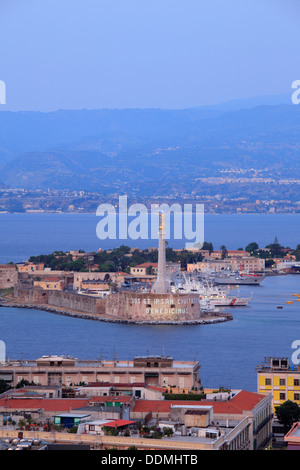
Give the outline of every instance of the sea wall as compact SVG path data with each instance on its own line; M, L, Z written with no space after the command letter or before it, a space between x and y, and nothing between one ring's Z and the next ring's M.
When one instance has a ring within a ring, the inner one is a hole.
M95 315L103 315L105 312L105 300L85 295L64 292L48 291L48 305L57 307L63 309L73 310L81 312L89 313Z
M197 320L202 317L200 309L199 296L192 294L157 294L145 293L119 292L121 293L110 295L106 300L106 304L105 313L110 316L121 318L125 320L144 321L184 321Z
M198 296L193 294L161 294L122 292L109 295L104 299L81 294L58 291L45 291L40 288L30 288L18 285L15 288L14 299L6 299L3 305L14 307L36 308L70 316L75 316L97 320L130 323L159 324L206 324L231 320L232 316L228 314L224 314L209 316L201 312Z
M14 300L20 304L39 305L44 305L48 304L48 295L49 291L46 291L39 287L33 288L29 285L19 283L14 286Z

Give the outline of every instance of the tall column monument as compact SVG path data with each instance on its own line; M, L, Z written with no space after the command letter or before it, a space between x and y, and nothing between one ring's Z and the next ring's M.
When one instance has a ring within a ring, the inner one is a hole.
M166 262L166 249L165 234L164 230L165 226L164 219L164 215L161 211L159 214L160 219L159 230L159 236L158 259L158 269L157 278L152 288L152 293L159 294L167 294L171 293L170 283L168 279L167 273Z

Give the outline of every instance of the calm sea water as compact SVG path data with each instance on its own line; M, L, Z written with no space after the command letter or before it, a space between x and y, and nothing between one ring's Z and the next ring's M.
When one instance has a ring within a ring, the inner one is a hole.
M300 294L300 275L288 275L266 278L259 287L243 286L240 290L240 295L250 295L253 291L253 299L249 306L231 309L233 321L211 325L161 326L126 325L71 318L35 310L0 308L0 339L5 341L8 357L34 359L45 354L68 354L83 359L107 358L130 359L136 355L155 354L166 354L178 359L199 360L201 367L200 374L204 387L226 386L256 391L256 367L267 356L282 356L291 358L292 353L291 344L296 339L300 339L300 302L285 304L286 300L295 300L292 294ZM97 217L92 215L58 214L0 214L0 262L25 260L32 254L50 253L55 250L84 249L88 251L120 245L117 241L98 241L96 234ZM212 242L217 249L224 243L229 248L245 247L248 242L255 241L261 246L273 241L276 235L283 245L296 246L299 242L300 215L205 215L205 239ZM130 246L150 246L141 241L133 241ZM277 309L277 305L284 305L283 309ZM178 241L174 241L173 246L178 246Z
M23 261L32 255L47 254L57 250L70 250L83 249L87 251L96 251L100 248L109 249L125 244L132 247L146 248L159 245L157 240L109 240L111 239L101 240L97 237L96 228L100 218L93 214L0 214L0 263L15 262ZM281 245L295 247L300 241L300 214L232 214L218 215L206 214L204 218L204 239L213 243L215 249L219 249L223 243L229 249L245 248L248 243L255 241L262 247L273 242L276 235ZM172 248L183 248L187 240L170 239L168 243Z

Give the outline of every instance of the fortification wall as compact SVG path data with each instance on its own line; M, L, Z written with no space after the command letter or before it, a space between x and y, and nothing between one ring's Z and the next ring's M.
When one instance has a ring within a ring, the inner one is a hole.
M44 305L67 311L80 312L101 317L123 321L138 322L182 322L199 320L203 317L200 307L199 296L192 294L161 294L121 292L107 296L105 299L74 293L58 291L45 291L41 289L18 286L15 289L15 301L20 304L35 305Z
M13 287L17 284L18 280L18 273L17 269L15 265L0 265L0 289L5 289Z
M48 292L40 288L32 288L32 286L23 285L19 283L15 285L14 292L14 300L21 304L37 305L48 304Z
M96 304L97 299L93 297L86 296L78 294L75 294L64 292L49 291L48 296L48 305L58 307L64 309L73 310L93 314L97 313Z
M105 314L126 320L139 321L182 321L197 320L202 317L200 307L199 296L192 294L157 294L145 293L119 292L121 293L110 295L106 300L106 305Z

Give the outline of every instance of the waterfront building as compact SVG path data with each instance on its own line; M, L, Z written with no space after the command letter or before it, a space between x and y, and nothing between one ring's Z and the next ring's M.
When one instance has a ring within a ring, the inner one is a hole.
M257 366L257 391L262 394L271 393L273 397L273 405L274 411L277 405L278 406L288 400L294 401L300 406L300 367L298 366L290 365L287 357L265 357L263 363Z
M237 258L232 258L208 260L203 261L192 264L187 264L187 271L190 272L194 271L203 272L209 271L220 272L226 269L230 269L231 271L248 272L259 272L265 270L265 260L263 259L251 257L235 257Z
M199 374L200 366L198 361L175 361L172 357L166 356L154 356L136 357L132 360L111 360L94 360L86 361L67 356L44 356L34 361L30 360L8 361L0 365L0 377L13 387L23 379L38 385L58 385L63 384L67 386L83 383L87 384L97 382L118 384L123 383L143 383L154 386L163 387L170 385L185 387L189 389L200 387L200 383Z
M27 272L29 273L37 271L43 271L44 269L44 263L35 263L25 262L23 263L17 263L16 266L19 273Z
M33 281L33 285L36 287L40 287L44 290L53 290L62 291L65 289L66 285L64 280L59 278L55 276L47 276L42 279Z
M94 282L95 281L103 281L107 282L109 281L119 286L127 279L131 277L129 274L122 272L74 272L73 277L73 290L80 290L84 282L90 281Z
M139 276L153 275L157 275L158 269L158 263L156 263L146 262L141 264L130 268L130 272L132 275Z
M250 257L250 253L246 251L242 250L227 250L227 257L230 258L241 258ZM211 259L222 259L222 250L218 250L210 253L208 258Z
M130 273L136 277L141 276L157 276L158 272L158 263L155 263L147 262L130 268ZM181 272L181 266L180 262L176 263L177 262L167 262L165 263L166 267L166 273L167 275Z

